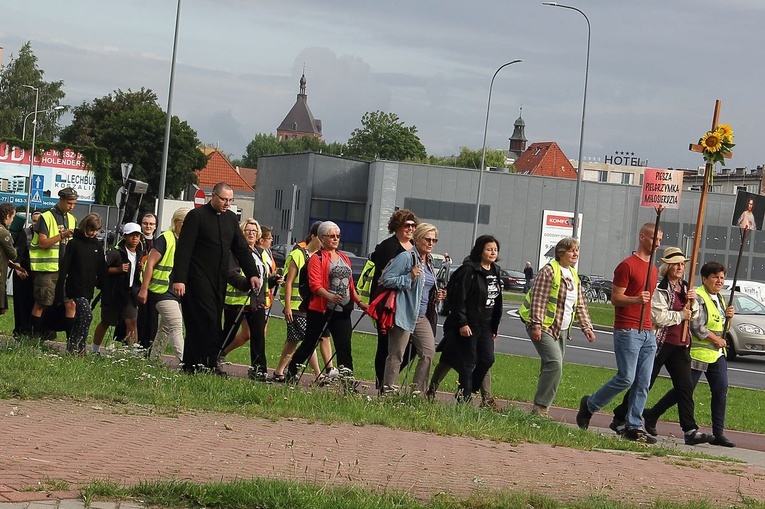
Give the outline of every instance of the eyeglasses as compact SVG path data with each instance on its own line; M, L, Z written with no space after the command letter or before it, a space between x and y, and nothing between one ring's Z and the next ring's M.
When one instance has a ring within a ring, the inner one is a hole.
M322 237L333 239L340 239L342 235L338 234L326 234Z
M410 228L412 229L416 228L416 223L412 222L408 222L406 223L405 223L404 227L408 229Z
M267 237L261 237L261 240L267 241L268 240L273 240L273 237L271 236Z
M234 203L234 198L224 198L222 197L218 194L214 192L212 194L216 196L217 198L225 203L232 204L230 203Z
M437 238L423 238L422 240L427 243L430 244L435 244L439 241L438 240Z
M247 234L257 234L258 232L258 230L256 229L247 229L243 231Z
M145 226L156 226L156 223L142 222L141 224Z

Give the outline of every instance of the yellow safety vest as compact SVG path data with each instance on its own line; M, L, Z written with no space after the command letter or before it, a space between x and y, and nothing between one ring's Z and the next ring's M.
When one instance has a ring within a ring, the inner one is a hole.
M160 261L155 265L149 285L149 291L160 295L166 293L169 289L170 278L174 264L174 256L177 240L172 230L164 231L161 236L165 238L166 244L166 249L164 254Z
M718 347L713 344L710 340L697 338L693 336L691 342L690 355L692 359L709 364L716 362L719 357L723 354ZM721 336L724 326L724 317L720 312L717 306L705 288L702 286L696 289L697 295L701 297L706 306L707 316L706 328L711 331ZM720 300L721 305L726 308L725 300L721 294L716 295Z
M39 235L34 231L29 250L31 270L37 272L58 272L59 268L60 242L55 243L52 247L45 249L40 248L39 243ZM60 234L60 230L55 217L52 211L48 210L42 214L38 220L44 221L47 227L49 239ZM72 231L76 226L76 219L71 213L64 213L67 223L66 228Z
M372 260L367 260L356 285L356 289L359 296L362 301L368 304L369 303L372 289L372 281L375 270L375 264Z
M226 291L224 303L231 306L241 306L249 303L250 300L249 293L250 292L242 291L227 283L226 287ZM239 272L240 275L244 276L243 272L240 267Z
M547 263L553 268L554 273L549 296L545 316L542 325L545 328L549 328L553 323L556 315L558 298L561 280L561 268L559 262L554 259ZM530 319L530 310L533 287L526 295L519 312L520 317L527 323ZM576 286L579 280L576 270L573 266L569 268L575 281ZM578 298L578 291L574 305L574 309L576 309ZM574 323L575 313L574 314L569 327Z
M290 266L290 262L294 263L297 271L292 284L292 293L289 306L293 311L298 311L299 307L302 302L299 292L300 269L304 266L307 261L307 250L298 243L298 247L290 251L285 259L284 268L285 278ZM284 289L286 285L282 285L280 292L282 296L282 300L284 303L285 293Z

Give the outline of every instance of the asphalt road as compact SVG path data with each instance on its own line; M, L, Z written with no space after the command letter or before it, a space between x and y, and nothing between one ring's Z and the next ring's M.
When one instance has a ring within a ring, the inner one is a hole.
M612 368L616 369L611 331L596 331L597 340L589 344L579 330L573 330L573 341L568 343L566 350L566 361L578 364ZM501 323L495 347L497 352L538 358L536 351L530 341L520 320L514 312L520 306L516 303L505 303L506 312ZM765 355L740 357L733 361L729 361L729 385L754 389L765 389ZM369 319L363 317L355 330L371 333L376 333ZM355 310L353 316L353 323L360 319L361 311ZM436 341L441 339L440 327L444 317L439 317L439 331ZM274 309L275 315L280 314ZM662 376L667 374L663 371Z

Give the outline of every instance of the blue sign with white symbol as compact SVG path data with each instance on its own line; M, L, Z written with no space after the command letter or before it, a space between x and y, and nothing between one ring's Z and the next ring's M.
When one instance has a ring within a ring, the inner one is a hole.
M44 175L34 174L32 179L31 188L31 203L43 203L43 197Z

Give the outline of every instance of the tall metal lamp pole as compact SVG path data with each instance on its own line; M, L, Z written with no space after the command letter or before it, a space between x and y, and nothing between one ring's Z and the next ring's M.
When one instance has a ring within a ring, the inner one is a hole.
M583 173L584 169L582 164L583 154L583 145L586 107L588 80L590 52L591 26L590 21L586 14L578 8L554 2L543 2L543 5L563 8L576 11L584 17L587 23L588 34L587 39L586 66L582 110L580 135L576 185L573 222L573 232L572 237L579 239L580 229L578 218L580 190Z
M38 110L39 88L31 85L21 85L24 87L35 91L35 100L32 136L32 141L28 177L26 185L27 187L27 199L26 203L25 226L30 225L30 211L31 193L33 173L33 169L35 153L37 116Z
M482 190L482 181L485 168L486 143L490 109L493 84L496 77L501 70L506 67L513 64L522 62L524 60L517 59L504 64L497 69L492 77L488 94L487 108L483 138L482 152L479 177L475 216L472 235L474 242L477 237L477 232Z

